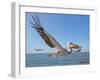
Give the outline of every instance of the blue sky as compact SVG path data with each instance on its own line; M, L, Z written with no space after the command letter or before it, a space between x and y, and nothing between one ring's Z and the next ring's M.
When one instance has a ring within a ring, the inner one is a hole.
M67 47L67 43L70 42L76 43L82 46L82 51L89 51L89 15L83 15L67 14L59 14L43 13L38 13L39 17L41 21L41 23L44 29L50 34L65 48ZM32 15L34 15L34 13L32 12L26 12L25 17L26 15L25 24L26 22L25 26L26 24L26 53L37 53L34 50L34 48L40 48L44 49L45 52L50 52L51 50L51 48L46 44L45 43L38 33L31 27L29 21L33 21L32 19Z

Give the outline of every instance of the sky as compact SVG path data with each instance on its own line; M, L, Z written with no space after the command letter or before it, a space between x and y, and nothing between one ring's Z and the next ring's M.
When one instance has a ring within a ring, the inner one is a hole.
M65 48L67 47L67 43L72 42L77 44L81 46L82 48L83 53L84 51L89 51L89 15L69 14L60 14L56 13L58 14L50 13L38 13L41 23L44 29L51 35ZM33 27L32 29L30 22L29 24L29 21L33 22L32 15L34 16L34 12L26 12L25 15L25 28L26 26L25 30L26 34L25 38L26 42L25 45L26 43L26 53L35 53L37 52L33 49L37 48L44 49L44 52L50 52L52 50L44 41L36 31Z

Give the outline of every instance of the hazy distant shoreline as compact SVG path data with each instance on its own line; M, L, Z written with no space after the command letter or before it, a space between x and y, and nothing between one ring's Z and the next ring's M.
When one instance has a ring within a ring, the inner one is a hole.
M45 53L41 52L36 52L38 53L25 53L28 54L48 54L50 53L44 52ZM80 53L90 53L88 52L79 52ZM77 53L77 52L73 52L73 53Z
M49 58L48 53L38 53L40 54L36 53L30 53L26 54L26 58L25 56L26 59L26 63L25 61L26 64L26 67L36 67L51 66L56 66L71 65L78 65L89 64L90 62L90 61L89 57L90 59L89 52L81 52L79 53L73 53L67 56L59 56L55 58L50 57Z

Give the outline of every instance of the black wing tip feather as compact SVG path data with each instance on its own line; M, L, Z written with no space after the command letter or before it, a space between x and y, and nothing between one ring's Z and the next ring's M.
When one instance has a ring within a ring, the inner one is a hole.
M29 21L29 23L30 23L32 28L36 29L37 32L42 33L43 33L44 30L42 26L41 26L37 23L37 19L36 21L35 18L32 14L33 21L35 22Z
M44 40L46 43L47 44L51 47L53 48L54 46L51 41L47 34L45 34L46 31L44 29L41 24L39 17L37 13L35 13L35 16L32 15L33 22L31 21L28 22L32 25L30 26L35 29L40 35Z

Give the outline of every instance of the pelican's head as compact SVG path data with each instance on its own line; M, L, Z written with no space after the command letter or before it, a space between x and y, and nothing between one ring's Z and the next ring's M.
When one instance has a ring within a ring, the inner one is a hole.
M67 46L68 48L77 50L77 52L80 52L81 48L80 46L71 42L67 44Z

